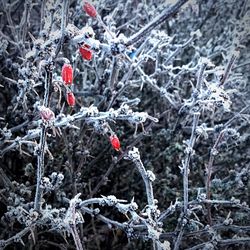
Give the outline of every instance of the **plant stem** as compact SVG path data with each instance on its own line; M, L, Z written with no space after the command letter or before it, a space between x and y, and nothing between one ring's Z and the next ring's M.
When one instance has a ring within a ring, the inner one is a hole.
M217 138L217 139L215 143L210 152L209 163L208 161L207 172L206 189L206 197L209 201L211 197L211 195L210 189L211 179L213 164L214 160L217 153L217 148L219 144L219 143L223 137L224 131L225 130L222 130ZM207 204L207 216L209 225L211 225L212 220L211 215L211 204Z
M204 79L204 75L205 69L207 65L208 64L205 63L201 64L198 75L197 80L196 88L199 92L200 90Z
M56 58L59 53L64 42L65 35L65 31L66 23L68 12L68 2L67 0L63 0L62 11L61 28L61 37L57 46L55 54L55 56Z
M187 150L185 159L182 167L183 175L183 193L184 191L183 197L184 195L183 202L183 216L181 224L181 228L176 241L174 248L174 250L178 250L184 233L184 229L186 222L183 221L185 220L188 215L188 182L189 166L191 157L193 154L193 147L196 139L196 135L195 133L199 120L200 113L199 112L195 112L193 115L193 122L191 136L188 142Z
M154 19L143 28L128 39L126 45L129 46L135 43L145 36L148 33L154 29L159 25L169 18L171 16L172 16L177 13L181 6L185 4L188 0L179 0L177 3L169 8L164 9L162 13L154 18Z
M40 211L41 207L41 202L42 194L41 183L42 177L44 170L44 163L45 149L47 130L47 125L44 123L42 123L42 126L40 134L40 140L38 153L37 160L37 177L36 190L34 208L35 210ZM48 106L49 96L49 86L52 82L52 72L49 64L46 68L45 90L44 95L43 106L47 107Z
M188 152L187 152L183 167L183 181L184 199L184 209L183 207L184 216L188 215L187 214L188 206L188 182L189 166L190 160L193 152L193 148L196 137L195 133L199 120L200 113L198 112L197 112L193 114L193 120L192 131L190 139L188 143Z
M141 160L142 159L135 159L134 162L140 174L143 179L145 186L146 190L147 198L148 205L153 206L155 205L154 198L152 183L149 179L147 175L147 173Z
M221 86L225 83L228 78L234 64L237 57L237 55L235 52L230 59L226 67L225 72L221 81L219 85Z

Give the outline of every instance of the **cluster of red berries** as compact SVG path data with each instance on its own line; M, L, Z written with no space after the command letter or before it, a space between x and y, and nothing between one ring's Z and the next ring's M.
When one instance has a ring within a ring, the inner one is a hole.
M83 59L86 60L90 61L92 59L93 53L93 52L88 44L83 44L79 49L79 51ZM95 18L97 17L97 12L94 6L93 5L86 1L84 1L83 8L83 9L90 17Z
M64 83L67 87L70 87L73 83L73 69L71 65L69 64L64 64L62 68L62 79ZM79 49L79 51L83 59L87 60L91 60L93 55L93 52L88 44L83 44ZM94 6L89 3L90 2L84 1L83 8L86 13L91 17L96 18L97 16L97 12ZM112 134L109 138L110 142L112 146L116 151L120 151L121 147L119 138L114 134ZM67 102L69 106L73 107L75 104L75 98L73 92L69 90L67 93Z
M71 65L69 64L64 64L62 68L62 79L64 83L67 87L67 95L66 99L69 106L73 107L75 104L75 97L73 93L70 89L70 87L73 83L73 69ZM79 51L83 59L87 60L91 60L93 55L93 51L91 50L89 45L85 44L83 44L79 49ZM90 17L96 18L97 14L95 7L88 2L84 0L83 9Z
M64 64L62 68L62 79L65 85L70 87L73 83L73 69L71 65L69 64ZM73 107L75 104L75 97L73 93L70 89L71 88L67 88L67 94L66 99L69 106Z

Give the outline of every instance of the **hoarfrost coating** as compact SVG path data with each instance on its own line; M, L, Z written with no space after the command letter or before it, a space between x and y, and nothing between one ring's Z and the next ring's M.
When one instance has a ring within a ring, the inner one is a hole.
M1 4L0 27L0 177L0 249L50 248L85 249L246 249L250 249L249 220L249 131L249 46L250 8L249 1L180 0L174 1L122 1L81 1L53 0L36 2L3 0Z

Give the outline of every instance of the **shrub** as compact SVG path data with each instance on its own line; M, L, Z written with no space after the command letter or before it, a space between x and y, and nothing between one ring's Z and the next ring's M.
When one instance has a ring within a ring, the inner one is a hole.
M36 3L32 1L13 1L4 0L1 5L0 56L1 73L0 138L0 196L0 248L13 249L116 249L248 249L250 245L249 225L249 84L249 27L249 1L190 1L186 0L170 1L81 1L53 0Z

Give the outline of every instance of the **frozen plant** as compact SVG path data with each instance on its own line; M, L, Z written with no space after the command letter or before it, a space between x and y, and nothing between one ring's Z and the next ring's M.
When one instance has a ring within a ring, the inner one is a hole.
M249 1L181 0L171 1L155 0L140 1L80 0L17 1L1 0L0 29L0 101L0 249L52 248L61 249L165 249L248 249L250 244L249 225L249 105L249 14L250 8Z

